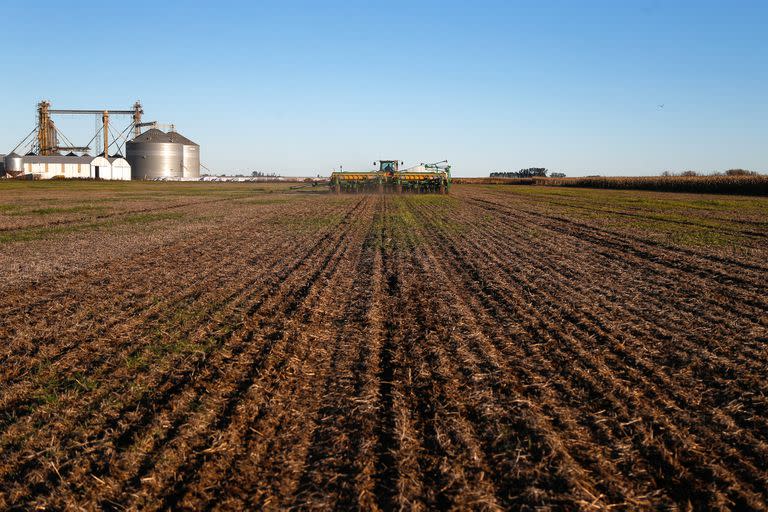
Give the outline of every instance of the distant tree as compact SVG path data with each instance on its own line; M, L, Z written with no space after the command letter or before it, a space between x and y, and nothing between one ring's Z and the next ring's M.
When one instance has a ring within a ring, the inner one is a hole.
M518 171L519 177L546 177L548 172L547 168L529 168L527 169L523 169Z
M680 173L680 176L691 177L695 176L699 176L699 173L695 171L691 170L687 170Z
M566 174L561 172L552 172L551 174L550 172L550 177L555 178L565 178L566 176Z
M548 172L547 168L529 168L527 169L522 169L518 171L491 172L489 177L506 178L519 178L542 177L546 177Z
M279 175L275 172L268 173L260 171L252 171L251 173L251 177L278 177Z
M728 176L755 176L759 174L758 172L742 169L730 169L726 171L725 170L725 175Z

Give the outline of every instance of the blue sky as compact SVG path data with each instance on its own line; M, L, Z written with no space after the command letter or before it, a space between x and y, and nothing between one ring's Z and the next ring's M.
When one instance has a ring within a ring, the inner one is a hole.
M574 176L587 174L638 175L691 169L709 171L740 167L768 173L768 1L565 1L497 2L409 1L141 2L35 2L35 7L13 0L3 2L0 53L4 78L0 83L0 153L9 152L34 126L35 104L45 97L57 108L129 108L137 98L144 104L145 118L175 124L179 131L200 144L203 164L216 171L274 171L288 175L326 174L341 163L345 169L368 168L378 158L398 158L408 163L449 159L456 175L483 176L492 171L542 166ZM94 133L94 120L68 118L58 125L74 143L85 143Z

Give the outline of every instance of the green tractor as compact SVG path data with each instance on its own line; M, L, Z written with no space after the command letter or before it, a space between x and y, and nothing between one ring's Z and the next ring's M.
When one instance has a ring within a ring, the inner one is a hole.
M335 171L331 174L330 187L332 191L338 194L343 193L421 193L448 194L450 187L450 165L445 161L429 164L422 164L400 171L401 162L396 160L382 160L374 163L375 167L378 163L378 169L370 171Z

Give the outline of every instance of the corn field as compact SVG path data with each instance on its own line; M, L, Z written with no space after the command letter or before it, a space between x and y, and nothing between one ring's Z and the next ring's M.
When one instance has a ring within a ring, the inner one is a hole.
M533 180L539 185L592 188L617 189L632 189L676 192L733 194L750 195L768 195L768 175L734 176L712 175L714 176L662 176L640 177L595 177L573 178L541 178Z
M727 176L723 175L712 175L710 176L659 176L637 177L592 177L558 178L459 178L452 180L456 183L527 185L611 189L644 190L671 192L752 195L768 196L768 175Z

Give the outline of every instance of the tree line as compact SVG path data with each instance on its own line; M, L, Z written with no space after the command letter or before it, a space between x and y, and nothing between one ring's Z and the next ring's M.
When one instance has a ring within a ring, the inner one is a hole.
M527 168L516 171L511 171L491 172L489 177L496 178L524 178L543 177L547 177L548 173L550 177L560 178L565 177L565 173L555 172L550 173L548 169L544 168Z

